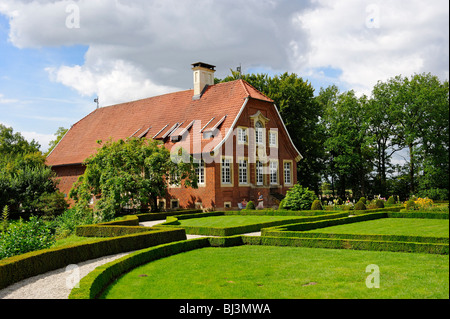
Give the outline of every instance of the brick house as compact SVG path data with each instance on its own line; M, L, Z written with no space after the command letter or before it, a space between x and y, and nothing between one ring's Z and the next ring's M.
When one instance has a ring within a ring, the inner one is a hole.
M195 189L169 185L167 197L159 199L159 204L166 209L201 207L205 209L218 208L236 208L243 199L256 201L258 192L263 195L265 208L277 204L277 199L296 183L297 173L297 163L302 157L292 142L278 111L272 100L243 80L238 80L214 85L215 66L200 62L193 64L194 89L172 93L97 109L73 125L63 138L47 158L47 163L57 174L60 179L59 189L67 195L72 186L84 172L83 161L95 152L98 147L97 140L124 139L131 137L150 138L161 141L171 152L178 152L180 147L189 152L200 165L198 169L199 187Z

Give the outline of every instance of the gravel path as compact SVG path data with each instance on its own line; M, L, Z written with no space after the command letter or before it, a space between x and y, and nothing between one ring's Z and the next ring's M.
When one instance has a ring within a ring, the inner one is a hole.
M81 279L97 267L104 264L124 256L132 252L130 252L107 256L92 260L87 261L77 264L77 268L70 268L66 272L66 267L52 271L26 279L0 290L0 299L67 299L71 291L71 288L78 282L77 278Z
M129 252L102 257L97 259L91 260L76 264L75 268L69 267L65 267L23 280L0 290L0 299L67 299L74 285L97 267L122 257L133 252ZM157 224L165 222L165 220L160 220L140 223L141 226L151 227ZM206 236L194 235L187 235L187 239L196 238ZM245 235L260 236L260 232Z

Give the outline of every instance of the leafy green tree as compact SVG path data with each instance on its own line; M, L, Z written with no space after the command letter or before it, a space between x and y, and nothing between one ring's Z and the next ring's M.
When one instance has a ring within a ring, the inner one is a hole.
M39 145L34 141L28 142L22 137L20 133L14 133L13 129L0 125L0 208L7 204L12 212L38 213L39 198L45 193L50 194L57 191L57 183L55 174L50 168L45 165L45 158L39 150Z
M338 95L337 90L332 90L337 96L331 99L327 99L327 104L324 117L326 125L326 133L325 150L330 154L331 162L331 169L336 175L339 187L338 190L340 196L345 198L345 189L352 188L354 196L358 197L367 193L367 183L368 175L372 170L370 141L368 136L367 109L368 99L364 96L358 98L352 90Z
M103 144L96 154L88 158L84 163L86 167L84 175L80 176L70 192L70 196L75 199L79 208L86 209L93 195L100 198L95 204L97 217L101 220L111 219L125 207L131 207L136 209L145 210L150 206L152 211L158 211L157 198L165 196L169 182L174 185L183 183L185 187L197 187L197 180L194 164L172 160L170 152L157 141L145 139L132 138L127 140L109 141Z
M394 126L392 138L392 144L408 150L409 189L411 193L415 193L418 185L417 178L422 173L423 187L431 187L437 182L448 189L449 137L448 127L449 107L449 100L448 81L441 83L437 77L430 74L423 73L407 77L397 76L385 82L379 82L374 89L374 100L382 102L390 113Z

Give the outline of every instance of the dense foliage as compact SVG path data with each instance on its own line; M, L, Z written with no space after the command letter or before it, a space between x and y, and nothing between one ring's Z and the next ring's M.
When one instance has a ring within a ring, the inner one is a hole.
M282 202L282 208L290 210L310 210L314 201L318 198L313 191L311 191L307 188L302 187L300 184L295 184L291 189L287 191L286 196Z
M31 142L26 141L19 133L14 133L12 128L8 128L0 124L0 208L3 208L7 204L11 213L29 213L55 215L64 211L67 207L63 195L57 192L57 183L54 172L50 168L45 165L45 158L39 150L39 145L34 140ZM52 203L52 208L47 204Z
M158 211L157 198L166 196L168 184L197 187L197 178L195 172L195 167L193 163L177 162L171 158L171 153L157 141L142 139L132 138L127 140L108 141L102 145L95 154L87 159L84 163L86 167L84 175L80 176L69 195L77 201L76 208L85 210L89 208L91 199L96 197L95 208L96 218L102 221L110 220L124 208L130 208L144 211L150 207L152 211Z

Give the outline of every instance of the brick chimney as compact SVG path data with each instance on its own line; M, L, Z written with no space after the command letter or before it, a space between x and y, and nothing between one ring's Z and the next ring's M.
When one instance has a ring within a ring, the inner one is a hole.
M193 100L200 99L202 95L205 88L210 85L214 85L214 80L215 66L201 62L197 62L192 64L193 68L194 92Z

